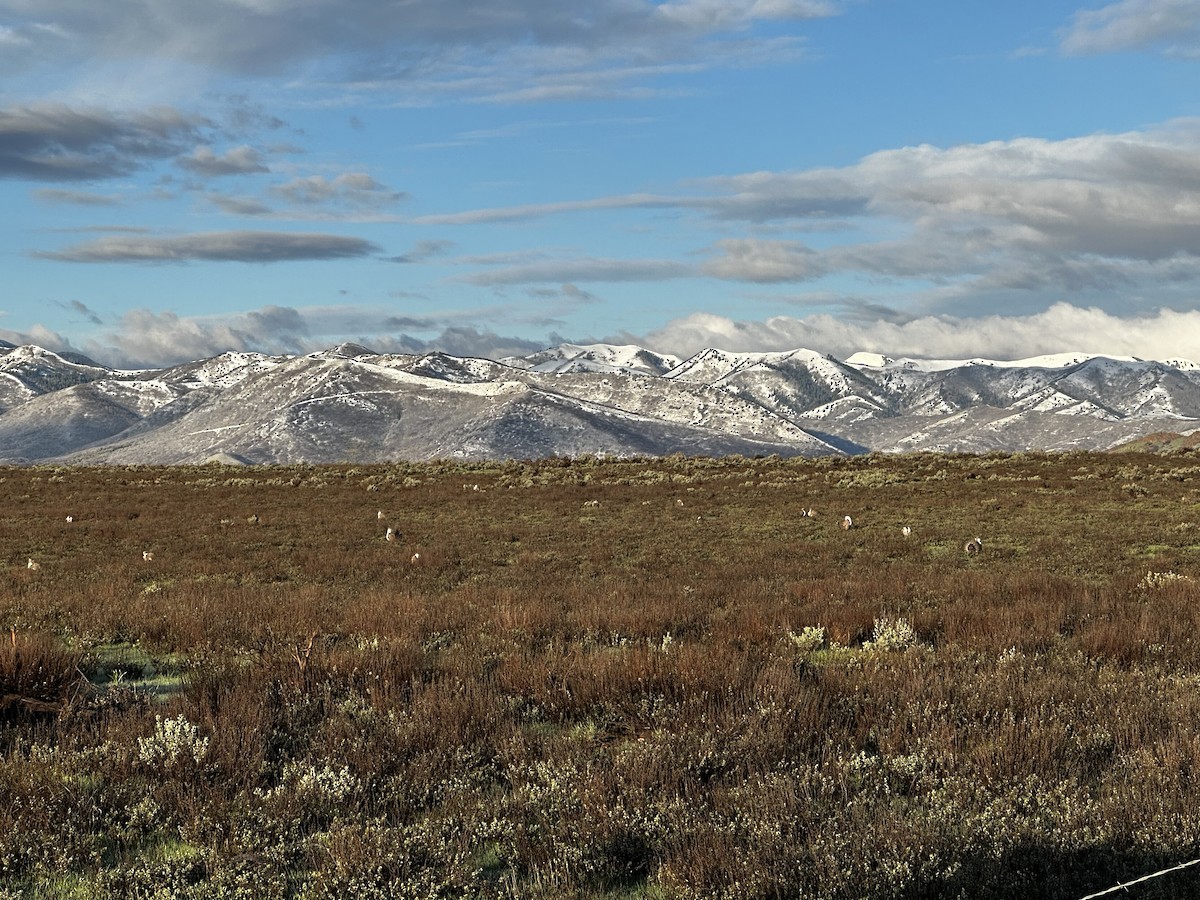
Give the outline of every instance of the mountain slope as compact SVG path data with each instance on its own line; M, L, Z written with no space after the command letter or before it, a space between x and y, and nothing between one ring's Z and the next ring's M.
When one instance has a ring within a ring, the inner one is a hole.
M321 355L253 362L233 373L221 364L204 370L218 377L190 380L199 386L124 429L77 446L58 457L67 462L182 463L200 461L225 452L256 462L318 462L448 458L514 458L590 452L661 455L675 452L812 454L833 452L831 448L756 408L749 423L735 421L725 430L679 422L607 405L538 386L541 376L491 364L501 371L532 379L466 381L447 377L443 360L436 377L425 374L429 361L405 361L407 368ZM675 392L692 402L691 393ZM756 427L764 419L771 427Z

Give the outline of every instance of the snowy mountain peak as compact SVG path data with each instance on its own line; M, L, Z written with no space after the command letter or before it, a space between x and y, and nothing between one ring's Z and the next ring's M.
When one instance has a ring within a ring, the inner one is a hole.
M541 372L554 373L591 372L636 375L662 375L680 362L676 357L660 354L636 345L617 345L601 343L585 345L565 343L558 346L529 356L503 358L500 362L509 366Z
M35 345L22 345L18 346L0 342L0 360L9 364L35 362L47 362L75 368L99 369L103 368L92 360L80 354L68 352L57 352Z
M750 367L778 366L790 362L801 364L837 364L825 355L803 348L787 351L764 351L760 352L728 351L716 348L706 348L685 359L665 374L669 377L712 382Z
M1014 360L1002 360L976 357L967 359L895 358L876 353L859 351L846 358L845 363L858 369L896 369L921 372L936 372L967 367L1064 369L1094 360L1114 360L1120 362L1140 362L1136 357L1078 352L1068 352L1042 355Z
M330 357L357 358L367 356L379 356L375 351L355 342L344 342L333 347L309 355L315 358L324 357Z
M856 367L873 368L885 368L894 366L897 362L893 358L876 353L863 351L859 351L846 358L844 362L849 365Z

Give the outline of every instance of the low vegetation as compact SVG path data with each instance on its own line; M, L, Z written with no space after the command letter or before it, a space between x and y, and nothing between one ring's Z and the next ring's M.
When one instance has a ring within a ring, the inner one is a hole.
M558 460L470 465L0 469L0 898L820 898L1077 898L1200 855L1200 459L1131 453L770 459ZM1194 897L1195 869L1138 884L1136 897ZM983 552L966 556L963 542L979 535Z

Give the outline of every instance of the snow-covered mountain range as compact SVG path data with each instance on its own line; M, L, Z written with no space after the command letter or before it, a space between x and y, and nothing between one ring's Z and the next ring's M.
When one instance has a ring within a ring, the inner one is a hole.
M492 360L444 355L379 354L353 343L298 357L235 352L158 370L114 370L78 355L0 343L0 463L196 463L218 457L256 463L531 458L559 455L770 454L811 456L863 452L1103 449L1157 432L1200 431L1200 366L1185 360L1159 361L1070 353L1014 361L903 359L862 352L843 360L802 349L786 352L734 353L709 348L683 360L635 346L566 344L525 357Z

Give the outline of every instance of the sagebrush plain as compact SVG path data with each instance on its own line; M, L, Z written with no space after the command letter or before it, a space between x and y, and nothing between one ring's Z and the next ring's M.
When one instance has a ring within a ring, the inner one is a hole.
M1200 856L1200 456L1078 453L794 460L685 458L368 466L7 468L0 476L0 897L509 898L1072 898ZM1195 868L1138 885L1136 897L1195 897Z

